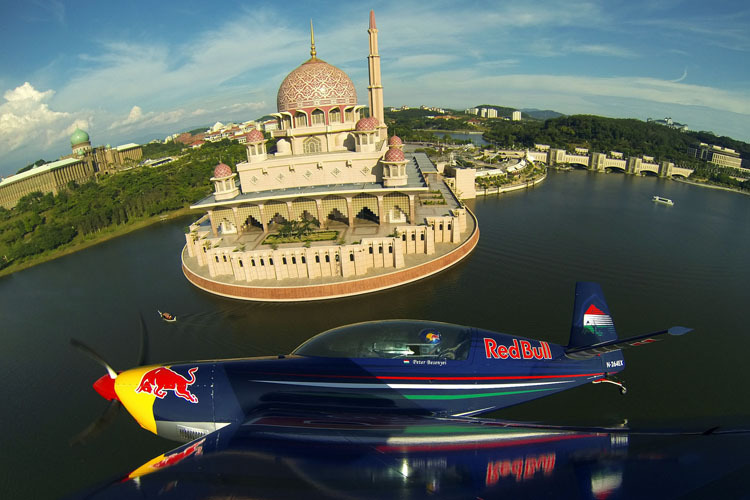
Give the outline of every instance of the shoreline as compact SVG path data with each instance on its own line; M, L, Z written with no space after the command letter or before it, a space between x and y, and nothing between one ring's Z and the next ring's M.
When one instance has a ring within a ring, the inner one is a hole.
M0 270L0 278L35 266L71 254L149 226L159 222L170 220L185 215L198 214L198 211L187 208L183 208L170 212L156 215L128 224L117 226L110 230L105 230L99 235L90 239L86 239L74 244L60 249L56 249L48 254L42 254L38 257L23 262Z
M674 181L692 185L697 186L713 189L726 191L746 195L750 195L750 191L741 190L724 186L715 185L702 182L692 181L685 179L680 179L672 178Z

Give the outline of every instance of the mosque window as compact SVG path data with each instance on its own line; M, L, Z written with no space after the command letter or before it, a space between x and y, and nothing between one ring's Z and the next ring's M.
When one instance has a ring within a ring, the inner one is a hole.
M282 258L282 262L285 266L287 264L287 260L286 257L284 257Z
M335 261L338 262L340 261L340 257L339 254L336 254L335 257Z
M411 241L416 241L416 235L417 234L413 233L411 235Z
M377 249L379 250L379 254L383 254L383 247L381 246Z
M292 258L292 264L296 264L296 258L294 255Z
M304 256L302 256L301 259L302 264L306 264L306 257Z
M448 223L447 228L449 230L453 229L452 228L452 224L450 223Z
M307 116L305 113L299 112L295 115L295 126L298 127L306 127L308 124L307 120Z
M406 236L405 232L402 236L402 240L405 241L406 241Z
M251 259L251 266L254 267L256 266L255 261L254 259Z
M239 267L242 268L244 267L243 262L242 260L238 260Z
M217 256L215 256L215 260L218 264L219 260L219 257Z
M266 265L264 264L264 260L262 257L260 260L260 265L262 266Z
M226 262L227 262L227 256L225 255L223 255L223 261Z
M354 120L354 113L353 108L347 108L345 111L345 121L348 122L353 122Z
M391 246L390 245L388 249L390 254L394 253L393 252L393 247Z
M316 254L315 257L315 261L316 263L320 263L320 259L319 255Z
M313 111L312 116L312 124L315 125L325 125L325 116L323 111L319 109L317 109Z
M303 146L304 153L316 153L321 151L321 142L319 138L315 137L310 137L304 141Z
M420 236L420 240L423 241L424 241L425 237L424 233L421 233Z
M373 248L371 245L369 248L369 254L373 254Z
M354 254L352 253L350 253L349 255L349 259L352 263L355 259L354 258Z
M273 260L273 258L269 258L269 265L273 266L274 265Z
M329 123L341 123L341 112L339 108L334 108L329 111Z
M325 261L326 263L330 263L330 257L327 253L325 256Z

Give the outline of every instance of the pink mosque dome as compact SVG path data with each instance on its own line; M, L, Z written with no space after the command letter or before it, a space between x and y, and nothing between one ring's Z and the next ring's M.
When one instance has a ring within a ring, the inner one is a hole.
M403 144L402 140L397 136L395 135L390 138L388 142L389 146L399 146L403 145Z
M405 160L404 154L402 150L395 147L391 147L385 154L385 161L390 162L399 162Z
M260 142L264 140L265 139L262 133L257 129L252 129L247 135L247 142Z
M215 168L213 178L222 178L231 176L233 172L229 166L223 163L219 163Z
M279 88L277 96L277 110L281 112L320 106L357 105L357 97L354 85L350 78L341 70L319 59L313 57L290 73L284 80Z
M376 130L378 123L377 118L371 117L366 117L360 119L356 124L356 131L372 131Z

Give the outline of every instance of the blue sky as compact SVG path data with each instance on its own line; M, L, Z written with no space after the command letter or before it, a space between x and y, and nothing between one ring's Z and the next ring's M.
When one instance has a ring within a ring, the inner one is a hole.
M555 0L515 1L389 1L372 3L320 1L171 2L47 1L2 2L0 75L0 175L8 175L40 157L50 161L70 152L68 138L77 125L90 132L93 145L141 142L211 123L252 119L275 110L277 88L286 75L309 57L309 20L313 19L318 57L346 71L356 85L360 103L367 104L367 27L370 7L376 12L386 106L429 105L462 109L484 103L521 108L552 109L566 114L585 113L614 117L659 118L669 116L695 130L706 130L750 142L750 4L743 1L614 0L604 1Z

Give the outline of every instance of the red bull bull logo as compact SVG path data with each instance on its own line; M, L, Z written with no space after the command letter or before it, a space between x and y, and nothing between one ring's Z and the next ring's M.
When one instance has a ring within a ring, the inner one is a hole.
M156 369L146 372L141 379L139 386L135 390L135 392L152 394L160 399L164 399L168 391L173 391L175 395L191 403L198 404L198 398L187 389L190 385L194 384L196 380L195 373L199 367L194 367L188 370L190 377L189 379L166 367L161 367Z

